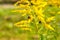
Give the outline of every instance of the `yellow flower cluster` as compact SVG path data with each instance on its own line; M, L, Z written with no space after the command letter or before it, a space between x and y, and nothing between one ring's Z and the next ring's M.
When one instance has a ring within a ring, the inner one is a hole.
M44 13L44 7L45 9L46 5L50 3L50 0L46 1L42 0L22 0L18 1L15 5L16 8L20 10L16 10L13 12L18 12L22 13L22 16L26 16L24 15L29 14L30 16L29 15L27 20L23 20L14 24L15 25L19 27L24 27L21 29L26 30L31 30L30 27L29 23L33 22L32 21L37 19L41 21L42 23L42 25L43 23L45 27L51 30L55 31L53 27L49 24L46 22L50 22L56 17L54 16L50 17L46 19L45 16L47 15L44 15L43 11ZM52 3L56 3L58 1L52 0ZM39 23L36 22L37 27L38 25L37 24ZM34 13L32 13L33 10ZM60 13L60 12L58 13L59 15ZM36 18L35 19L35 17L36 17Z
M60 0L48 0L48 4L51 4L60 8Z

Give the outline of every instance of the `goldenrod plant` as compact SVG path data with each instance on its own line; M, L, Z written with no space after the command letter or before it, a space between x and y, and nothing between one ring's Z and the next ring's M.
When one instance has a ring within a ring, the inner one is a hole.
M56 16L60 14L60 10L59 11L56 11L57 10L56 8L60 8L60 3L59 2L60 2L59 0L21 0L16 2L14 6L15 6L16 10L14 10L13 12L19 12L24 17L26 16L27 19L24 20L22 20L14 24L16 27L19 27L21 30L24 30L24 31L30 31L32 33L34 32L35 34L42 34L42 31L44 32L43 34L47 34L47 31L49 31L49 30L53 32L56 32L55 28L57 27L54 24L56 24ZM55 11L53 11L53 8L56 9ZM50 24L54 22L54 24ZM51 8L52 10L48 9ZM40 29L43 29L43 30ZM59 5L57 6L57 5ZM50 10L50 11L49 10ZM44 30L44 31L43 30ZM55 40L55 39L54 40Z

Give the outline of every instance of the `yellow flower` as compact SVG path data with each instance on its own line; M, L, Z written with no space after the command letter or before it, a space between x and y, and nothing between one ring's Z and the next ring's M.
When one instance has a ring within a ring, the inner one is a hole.
M26 20L23 21L21 21L14 24L14 25L19 27L22 26L27 26L23 24L28 24L28 21Z
M27 8L28 5L29 7L30 3L30 2L25 0L23 1L18 1L13 5L17 8Z
M51 17L46 19L46 22L50 22L56 17L54 16Z
M41 3L46 3L42 0L31 0L31 4L32 3L35 5L41 5L39 4L44 5Z
M43 23L46 23L44 18L40 16L38 16L39 20Z
M34 12L35 10L36 15L40 15L40 16L44 17L42 8L38 7L40 8L33 6Z
M28 22L30 22L35 18L31 15L29 16L28 17Z
M39 19L42 22L42 24L44 24L46 28L50 29L49 29L54 31L54 28L51 27L51 25L47 24L46 22L51 22L51 20L53 20L55 18L55 16L49 18L47 20L45 19L45 15L43 14L45 6L47 5L47 2L44 1L43 0L31 0L31 1L28 1L28 0L21 0L21 1L19 1L15 4L16 8L18 8L19 10L16 10L14 12L19 12L19 13L22 13L22 16L25 16L26 14L28 14L28 19L27 20L22 20L23 21L18 22L13 25L20 27L22 30L30 30L31 31L31 29L29 23L32 22L33 19L36 20L34 15L37 15L37 20ZM32 11L34 11L35 14L34 15L32 15ZM38 28L38 23L36 22L36 26ZM48 0L50 2L50 1ZM56 2L56 1L55 1ZM33 5L32 4L33 4ZM31 6L32 5L32 6Z
M45 23L45 27L51 30L55 31L53 27L51 27L51 25Z
M60 0L48 0L48 2L47 0L48 4L56 5L56 7L59 3L60 5Z
M41 2L39 6L38 7L42 8L46 6L47 4L47 2Z
M40 10L36 10L36 14L42 17L45 17L44 13L43 15L43 10L41 8Z
M14 6L18 6L16 5L21 2L19 1L17 1L14 5ZM21 4L19 4L19 5L20 5Z

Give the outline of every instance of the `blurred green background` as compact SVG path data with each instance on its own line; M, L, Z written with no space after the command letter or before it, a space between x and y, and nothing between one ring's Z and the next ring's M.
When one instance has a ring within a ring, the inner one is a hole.
M10 3L11 4L19 0L0 0L0 3Z

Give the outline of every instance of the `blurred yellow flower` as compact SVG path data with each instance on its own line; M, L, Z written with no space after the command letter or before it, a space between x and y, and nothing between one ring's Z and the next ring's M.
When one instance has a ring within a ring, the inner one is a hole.
M38 16L38 17L41 22L45 24L46 23L44 18L40 16Z
M16 26L21 27L22 25L22 27L25 26L26 26L33 20L33 16L31 14L29 17L28 15L28 20L23 20L14 24Z
M18 26L20 27L20 25L28 24L28 21L24 20L19 22L18 22L13 25Z
M44 10L45 7L47 7L45 6L49 4L47 3L51 1L49 0L47 2L42 0L29 0L31 1L25 0L20 0L22 1L18 1L15 5L17 9L18 8L20 10L16 10L13 12L18 12L22 13L22 16L25 16L27 13L28 15L27 14L28 18L27 20L23 20L14 24L19 27L27 27L25 28L20 28L23 30L32 30L28 27L31 25L27 25L31 22L32 22L33 19L36 20L35 17L34 15L37 15L36 18L37 16L38 20L39 20L43 23L42 24L46 25L44 26L49 29L54 31L54 27L53 29L50 24L47 24L47 22L51 22L55 17L56 16L53 16L49 18L45 19L45 16L47 16L43 14ZM34 14L33 16L32 10L34 13ZM38 27L37 23L38 24L36 21L37 24L35 25ZM53 2L53 0L52 0L52 4ZM23 10L20 9L21 7L22 9ZM56 4L56 1L55 2Z
M53 16L48 18L47 17L46 22L52 22L50 21L54 20L55 16Z
M50 4L57 6L60 5L60 0L48 0L47 3Z
M46 24L45 23L45 27L48 29L55 31L53 27L50 26L52 25Z
M35 18L31 15L29 17L28 15L28 20L26 21L30 22Z
M60 14L60 10L59 12L56 13L59 14Z

